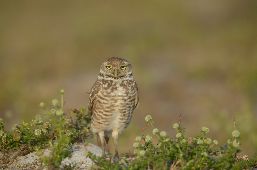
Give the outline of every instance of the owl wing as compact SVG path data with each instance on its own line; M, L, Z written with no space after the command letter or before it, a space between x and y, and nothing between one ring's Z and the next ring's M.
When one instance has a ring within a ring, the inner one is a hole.
M101 83L98 79L94 84L92 88L91 89L89 97L88 109L88 113L91 115L93 114L92 109L93 111L94 102L99 91L100 91L101 87Z
M135 89L136 91L135 101L134 110L137 106L139 101L138 88L137 84L138 83L134 82Z

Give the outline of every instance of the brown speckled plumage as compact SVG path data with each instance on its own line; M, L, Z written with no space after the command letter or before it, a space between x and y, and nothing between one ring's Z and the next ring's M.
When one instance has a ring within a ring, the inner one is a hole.
M137 105L138 101L138 90L137 85L133 77L131 64L127 60L120 58L116 57L112 57L106 61L101 65L100 72L96 82L93 86L90 93L88 109L89 113L92 114L91 130L99 137L104 150L106 150L110 134L113 137L115 146L115 156L118 157L117 144L118 137L121 132L128 126L131 120L133 112Z

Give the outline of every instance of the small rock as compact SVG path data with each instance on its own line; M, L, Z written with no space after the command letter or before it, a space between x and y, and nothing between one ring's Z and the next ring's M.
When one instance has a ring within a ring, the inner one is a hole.
M72 152L71 156L64 159L61 163L60 169L64 169L68 167L69 167L76 170L85 170L90 169L93 165L93 161L89 158L87 157L87 153L90 152L97 156L101 156L103 152L102 151L98 146L91 144L83 145L85 144L74 144L72 147Z
M9 165L7 169L20 169L25 170L36 169L40 169L40 168L42 165L39 159L38 155L36 155L36 152L31 152L33 153L30 153L24 156L20 156L15 159L17 160L14 160L12 164Z
M60 169L64 169L69 167L76 170L85 170L90 169L93 165L94 164L92 160L91 159L87 157L87 153L90 152L95 155L97 156L101 156L103 154L102 149L97 146L92 144L88 144L78 143L74 145L73 143L71 156L66 158L61 162ZM47 168L43 166L43 165L40 158L36 152L32 152L24 156L18 156L13 162L8 165L4 166L8 168L5 169L25 170L29 170L34 169L32 170L43 169L47 169ZM44 156L50 155L51 153L50 149L45 149L43 153Z

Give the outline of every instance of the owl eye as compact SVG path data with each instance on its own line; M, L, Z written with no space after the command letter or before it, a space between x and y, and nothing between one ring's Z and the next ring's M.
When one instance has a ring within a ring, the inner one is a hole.
M106 67L105 65L106 69L110 70L112 67L111 65L106 65Z
M125 70L126 68L126 66L120 66L121 71L122 70Z

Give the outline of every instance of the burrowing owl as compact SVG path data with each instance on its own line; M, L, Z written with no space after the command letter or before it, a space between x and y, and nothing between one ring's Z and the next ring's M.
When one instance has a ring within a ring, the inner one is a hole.
M118 158L118 137L122 132L129 124L131 120L133 112L137 105L138 101L138 90L137 85L132 73L132 66L127 60L117 57L113 57L102 63L98 77L91 90L89 100L88 111L92 116L91 129L93 133L97 135L98 142L100 138L101 145L105 153L107 149L109 138L111 135L114 141L115 151L115 158Z

